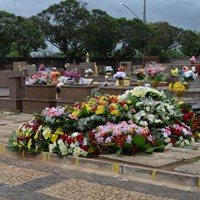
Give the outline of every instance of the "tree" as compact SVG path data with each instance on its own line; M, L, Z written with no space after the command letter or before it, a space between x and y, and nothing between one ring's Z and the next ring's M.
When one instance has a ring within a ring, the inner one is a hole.
M151 27L153 32L152 33L152 34L148 41L148 54L151 55L157 55L159 56L163 52L171 49L176 47L179 43L178 42L179 35L181 34L183 30L181 29L170 25L166 22L157 22L159 23L154 23L150 24Z
M15 28L14 23L15 25L16 16L14 14L10 14L4 11L0 11L0 59L1 61L5 59L6 55L10 52L12 45L15 39L14 36L14 32Z
M147 42L151 34L151 32L150 27L141 20L136 19L128 20L124 19L126 18L122 18L117 20L120 25L120 34L121 52L122 56L126 56L128 58L132 58L138 51L144 53L142 54L146 54L146 50Z
M193 31L189 30L185 30L181 36L180 37L180 45L181 45L180 49L185 55L189 56L193 56L193 55L197 57L198 56L200 55L200 33L198 32Z
M19 57L26 57L26 58L31 55L29 54L34 51L36 51L41 48L44 49L46 46L44 36L42 31L41 30L39 25L36 21L34 17L32 18L26 18L18 16L16 20L15 27L15 41L13 44L13 49L16 49Z
M65 54L68 61L72 61L78 57L80 58L85 52L82 39L84 30L87 24L87 20L89 13L85 7L86 3L81 3L75 0L66 0L59 3L61 4L55 4L51 6L47 9L38 14L42 29L44 32L46 40L56 47Z
M95 9L91 12L90 16L87 27L86 26L84 37L85 45L90 52L94 54L95 57L108 57L112 55L112 53L116 47L117 44L119 39L119 27L116 19L107 14L105 11L97 10L99 9Z

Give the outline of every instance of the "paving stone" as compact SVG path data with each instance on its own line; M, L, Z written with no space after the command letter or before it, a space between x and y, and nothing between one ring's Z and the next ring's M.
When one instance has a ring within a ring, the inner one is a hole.
M183 165L175 168L174 170L178 172L183 172L189 174L200 175L200 162L196 162L191 164L185 165Z
M24 168L21 168L10 165L5 164L1 163L0 168L0 178L1 182L2 182L10 186L15 186L28 182L28 181L36 179L42 177L48 176L51 175L45 172L41 172L36 170Z
M37 192L42 193L58 198L65 199L66 196L70 200L74 199L75 200L80 200L84 199L91 200L95 199L96 200L114 200L118 199L123 200L136 200L140 199L149 200L174 200L169 198L165 197L151 195L147 195L143 193L135 192L120 188L116 187L114 187L102 184L94 183L88 181L75 179L70 179L72 180L63 181L59 183L43 189Z

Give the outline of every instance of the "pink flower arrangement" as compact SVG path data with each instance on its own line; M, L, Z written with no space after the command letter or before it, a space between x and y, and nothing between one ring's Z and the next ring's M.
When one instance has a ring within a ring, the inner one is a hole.
M196 60L195 56L192 56L189 60L190 62L195 63L196 61Z
M39 71L37 74L33 75L32 76L27 78L26 81L26 85L31 85L38 84L45 85L49 82L52 82L53 81L53 77L52 77L51 73L43 71Z
M65 108L63 107L52 107L50 108L48 107L44 109L41 114L45 116L52 117L57 117L62 115L63 113L64 115Z
M124 121L118 124L115 124L108 122L104 125L98 126L96 129L92 130L90 134L90 139L92 134L94 136L95 144L97 144L99 152L102 153L121 153L132 154L136 152L140 149L146 150L145 145L148 144L149 146L154 144L155 140L148 128L149 127L142 127L138 126L131 121L130 119L128 122Z
M156 63L152 62L150 64L145 67L145 70L147 78L149 81L158 82L160 82L164 80L165 76L164 72L165 70L166 69L162 67Z

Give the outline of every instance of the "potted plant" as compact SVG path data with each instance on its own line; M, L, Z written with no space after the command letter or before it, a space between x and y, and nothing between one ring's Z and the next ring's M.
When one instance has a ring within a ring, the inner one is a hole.
M143 86L144 84L144 80L146 76L145 71L143 68L140 68L136 70L135 73L137 80L137 82L139 86Z
M124 71L120 71L120 68L119 70L118 68L119 72L118 70L113 76L116 80L117 79L118 84L119 86L123 86L124 84L124 80L126 77L126 73Z
M184 87L183 83L179 82L175 82L177 83L172 84L174 83L170 83L168 87L170 91L174 92L175 93L177 97L182 97L185 91L185 85Z
M104 69L106 76L111 77L113 70L112 66L105 66L105 69Z
M197 74L195 74L193 70L187 70L189 71L185 71L183 74L183 83L186 89L189 89L192 82L197 78Z
M156 88L160 82L164 81L165 77L164 70L165 72L165 68L161 67L162 66L154 62L152 62L145 67L145 71L147 79L152 87Z

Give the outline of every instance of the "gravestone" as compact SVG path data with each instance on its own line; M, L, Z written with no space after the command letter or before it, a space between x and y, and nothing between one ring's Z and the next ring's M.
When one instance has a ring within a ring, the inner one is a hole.
M142 59L142 66L145 67L146 65L147 64L151 62L154 62L159 63L159 56L144 56Z

